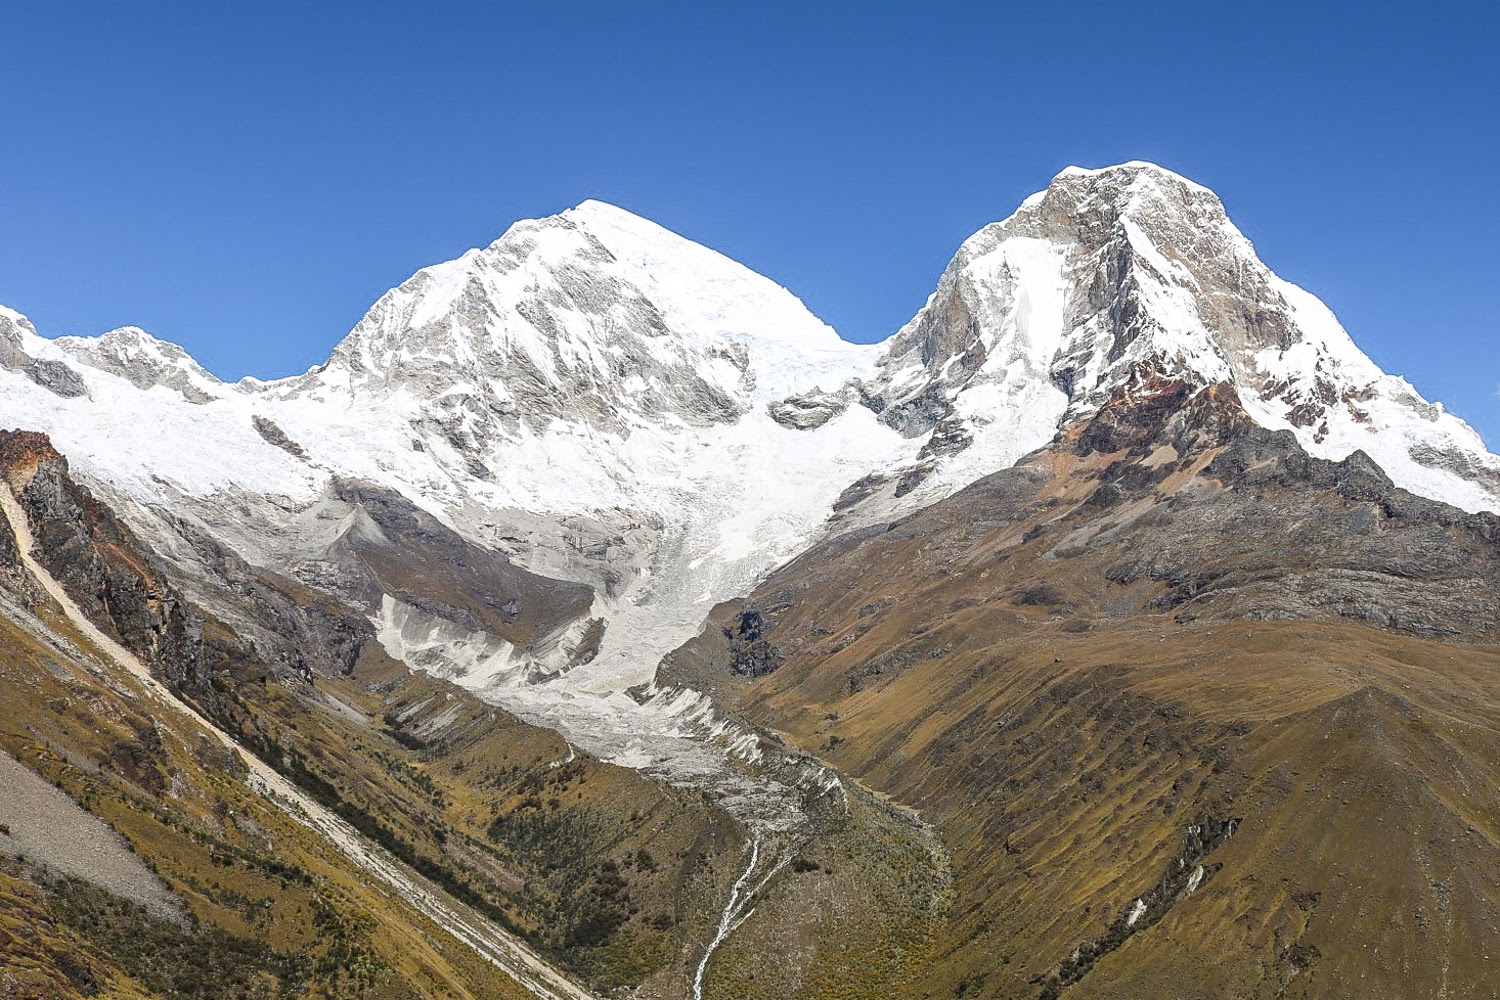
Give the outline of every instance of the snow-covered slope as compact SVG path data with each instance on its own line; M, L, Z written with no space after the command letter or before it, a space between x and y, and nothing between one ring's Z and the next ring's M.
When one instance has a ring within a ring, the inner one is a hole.
M1336 460L1363 448L1407 489L1470 509L1500 509L1500 463L1466 425L1366 359L1321 302L1268 271L1210 191L1151 164L1067 170L1010 216L964 242L923 310L883 345L846 344L785 289L714 252L615 207L591 201L551 218L517 223L491 245L421 271L382 297L323 365L294 378L223 384L176 347L129 327L94 338L43 339L20 314L0 309L0 424L41 430L207 596L214 571L195 539L207 536L255 564L364 602L390 651L428 669L446 671L532 718L543 720L633 761L649 759L663 743L719 726L695 700L674 694L647 720L624 691L650 681L658 658L695 633L712 603L741 594L828 530L880 519L934 501L1030 452L1145 373L1233 384L1256 420L1293 431L1311 453ZM366 576L350 577L350 552L395 542L370 528L351 480L402 494L469 543L498 551L535 573L593 587L593 607L569 627L517 643L440 611L370 591Z
M591 615L607 623L599 655L568 677L570 687L613 692L650 680L656 657L693 634L711 603L739 594L814 538L845 485L891 463L911 460L920 444L883 425L868 408L835 404L812 431L773 415L786 395L820 396L874 375L880 348L847 344L784 289L722 256L614 207L588 202L554 218L518 223L491 246L419 272L379 301L324 365L296 378L221 384L175 348L136 330L48 342L17 314L5 314L16 363L7 366L0 421L47 431L81 474L114 495L161 550L180 553L189 572L195 554L175 538L184 519L254 563L327 583L323 552L359 523L331 498L336 480L366 480L403 493L473 542L500 549L538 572L590 584L599 596ZM521 680L559 668L567 643L475 658L486 642L456 642L453 669L469 670L468 683ZM375 602L394 641L424 617Z

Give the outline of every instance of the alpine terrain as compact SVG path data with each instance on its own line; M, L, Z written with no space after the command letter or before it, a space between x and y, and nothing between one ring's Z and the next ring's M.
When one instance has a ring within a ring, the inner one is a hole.
M917 316L880 345L849 344L776 283L627 211L591 200L418 273L382 297L324 363L295 378L222 383L183 351L137 328L48 340L19 312L0 308L0 788L0 994L7 996L395 997L1460 997L1500 995L1500 461L1467 425L1364 356L1323 303L1264 266L1211 190L1138 161L1098 170L1073 168L963 243Z

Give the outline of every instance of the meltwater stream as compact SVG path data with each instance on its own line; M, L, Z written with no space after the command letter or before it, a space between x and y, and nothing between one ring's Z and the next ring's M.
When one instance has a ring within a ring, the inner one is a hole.
M755 836L750 843L749 860L744 870L733 886L713 936L709 942L695 972L692 988L693 1000L702 1000L703 980L709 961L717 948L750 914L758 895L792 858L791 852L783 853L766 874L751 888L750 883L759 866L762 840Z

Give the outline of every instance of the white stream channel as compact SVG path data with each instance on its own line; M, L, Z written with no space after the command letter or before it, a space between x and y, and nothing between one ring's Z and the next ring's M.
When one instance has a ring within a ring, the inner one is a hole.
M697 967L692 986L693 1000L702 1000L703 980L709 962L715 950L753 911L754 901L758 895L792 858L792 853L786 852L752 888L748 888L759 864L761 839L756 836L750 843L750 857L746 868L734 884L715 931Z

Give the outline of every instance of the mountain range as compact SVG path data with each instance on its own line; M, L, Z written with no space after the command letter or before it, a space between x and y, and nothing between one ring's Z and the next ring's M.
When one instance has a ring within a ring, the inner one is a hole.
M159 817L151 832L110 821L139 855L165 857L167 830L214 827L212 858L281 851L247 826L175 816L175 798L224 802L218 779L291 782L276 798L339 851L298 865L308 878L386 884L408 903L421 893L357 860L362 837L488 929L464 936L452 909L422 914L533 992L614 989L635 996L799 996L1480 995L1497 893L1472 881L1500 874L1500 818L1478 795L1500 769L1486 679L1497 654L1500 463L1470 427L1364 356L1323 303L1267 269L1211 191L1151 163L1072 169L963 243L917 316L881 344L851 345L774 281L624 210L591 200L418 273L384 295L323 363L293 378L221 382L178 347L131 326L93 337L43 338L20 313L0 307L0 417L11 502L6 609L17 660L40 664L0 741L23 764L35 749L92 762L111 794L63 782L75 802L117 801ZM161 863L167 927L211 925L262 956L261 986L379 995L487 994L482 976L429 955L425 972L389 954L414 919L392 902L364 929L371 976L275 970L289 946L206 887L200 862ZM63 698L120 721L176 713L182 749L137 760L163 722L130 722L116 745L43 719ZM1382 877L1354 892L1344 857L1382 851L1377 824L1403 836ZM60 990L83 990L59 948L22 954ZM87 975L153 996L149 976L119 958ZM204 771L192 739L249 756ZM82 891L55 885L33 874L42 911ZM514 943L498 959L470 938ZM131 688L154 675L169 696Z

